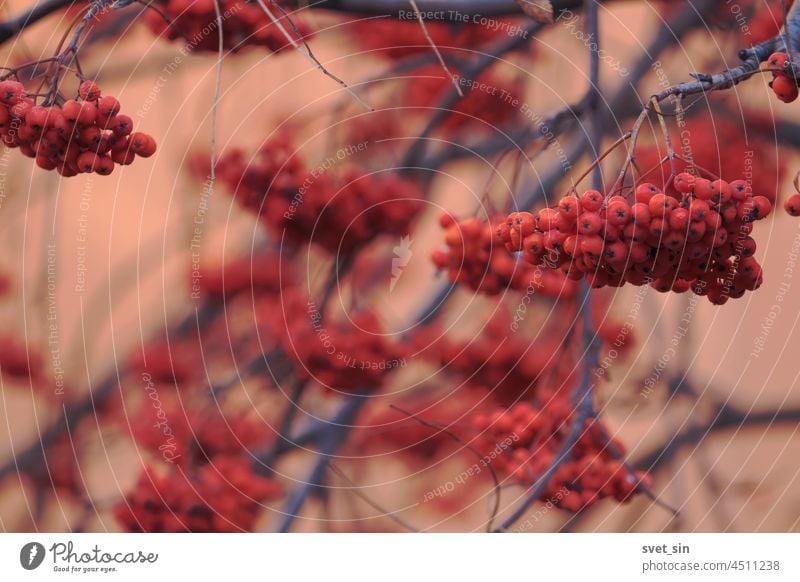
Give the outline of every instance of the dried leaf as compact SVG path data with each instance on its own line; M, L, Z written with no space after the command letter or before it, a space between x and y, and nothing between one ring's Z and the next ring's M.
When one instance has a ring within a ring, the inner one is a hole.
M554 20L554 12L552 4L550 0L516 0L517 3L526 15L538 22L543 23L552 23Z

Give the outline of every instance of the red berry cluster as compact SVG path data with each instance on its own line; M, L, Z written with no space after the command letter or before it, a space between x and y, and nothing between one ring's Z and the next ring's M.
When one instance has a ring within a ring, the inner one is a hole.
M59 105L48 106L38 105L27 93L23 85L17 81L5 80L0 83L0 134L5 145L12 148L18 147L23 154L36 160L38 166L47 170L55 170L65 177L91 172L106 176L113 171L115 164L124 165L132 164L136 156L148 157L155 153L157 143L146 133L132 133L133 123L131 118L120 113L120 103L114 96L103 96L95 83L86 80L80 85L78 99L70 99Z
M509 80L491 70L465 84L459 84L465 96L457 101L450 113L441 121L441 128L446 131L454 131L469 123L473 132L476 128L488 126L494 127L508 122L514 118L519 108L514 105L515 99L518 103L524 94L524 87L518 78ZM404 107L418 108L437 107L442 96L453 88L453 82L439 65L432 64L413 71L405 89L403 101Z
M155 35L163 35L170 40L183 39L187 41L189 49L193 51L217 51L219 47L219 35L217 31L217 9L214 0L157 0L152 6L159 9L145 11L143 16L147 25ZM283 31L273 24L268 16L259 4L242 0L219 0L219 9L222 20L223 47L227 50L235 52L247 47L260 46L274 52L291 46ZM311 26L292 15L292 21L299 32L299 37L293 27L278 8L273 7L271 11L276 18L280 19L284 29L295 41L312 36Z
M387 374L404 365L402 346L389 342L375 313L369 310L349 315L341 321L324 321L315 304L304 301L296 301L296 305L287 304L285 313L289 314L285 322L286 328L281 338L282 350L296 362L295 372L299 377L312 379L330 391L348 393L375 391L380 388Z
M119 421L129 430L137 446L158 455L165 455L172 462L191 467L213 462L220 456L234 455L265 443L272 432L264 422L240 413L228 415L218 408L206 407L199 409L186 410L177 397L163 399L161 408L155 408L150 400L144 400L134 415L128 415ZM160 429L169 426L167 435Z
M309 166L297 156L287 133L282 133L264 144L255 159L248 164L243 152L235 151L220 159L220 179L229 186L235 198L246 207L259 214L261 220L279 234L296 243L313 243L335 254L348 254L381 235L402 235L408 231L409 225L421 208L421 193L416 183L400 178L396 173L367 173L349 165L339 177L331 175L335 168L324 172Z
M426 350L432 354L436 354L441 368L462 378L461 385L477 390L485 390L495 402L505 405L533 395L546 369L549 382L556 378L563 379L562 372L568 375L569 369L561 370L564 359L558 357L559 343L543 337L535 340L525 334L512 330L512 317L501 314L491 318L474 338L459 340L443 337L436 342L434 349Z
M151 468L145 470L135 488L114 511L115 516L123 529L129 532L237 532L253 530L262 503L280 497L283 489L275 480L261 476L254 472L249 458L229 456L217 456L213 463L204 465L191 472L186 472L174 465L168 473L159 473Z
M797 99L800 93L796 80L781 70L772 70L773 78L769 85L778 98L780 100L786 103L790 103ZM767 65L771 68L783 69L790 59L788 54L780 52L775 52L767 59Z
M492 413L475 415L471 422L472 427L481 433L471 443L489 459L496 471L528 487L542 476L554 462L572 428L573 406L563 397L551 401L540 409L526 402L520 402L507 409L499 409ZM576 512L592 505L605 498L613 498L620 502L627 502L636 494L639 486L648 479L643 472L631 472L617 455L625 454L622 445L609 437L606 430L597 420L588 419L571 453L559 466L539 499L571 512Z
M296 149L291 130L284 130L276 133L264 142L257 152L251 156L239 148L234 148L220 157L216 169L218 179L228 186L239 204L257 213L261 213L268 193L272 192L283 195L297 191L308 175L308 169ZM193 170L197 178L205 178L209 172L207 154L194 158Z
M464 284L477 291L491 295L497 294L507 289L526 291L531 285L537 295L572 297L577 293L577 285L572 281L567 280L562 273L549 269L537 270L502 251L503 242L495 225L500 221L499 217L489 222L484 222L476 218L469 218L457 222L451 214L443 213L440 218L440 224L445 230L445 248L436 249L431 257L434 264L440 269L446 270L451 281Z
M172 339L168 340L159 338L148 342L130 356L129 361L130 367L156 384L190 384L203 377L203 371L197 367L197 363L203 356L201 352L201 344L196 341Z
M683 292L690 289L715 304L724 304L729 297L738 298L762 284L762 270L754 256L756 244L750 236L754 220L764 219L772 211L772 203L763 196L754 196L745 181L710 180L682 172L675 177L674 186L681 197L665 194L652 184L642 184L636 190L633 206L622 196L605 197L597 190L588 190L580 197L572 195L564 197L556 207L543 209L535 215L525 212L511 214L499 228L499 235L510 251L522 251L525 260L534 265L556 265L572 280L584 278L594 287L650 284L659 291Z
M312 187L299 207L296 216L287 219L284 201L266 199L267 220L277 229L284 230L295 240L306 241L310 234L312 242L332 252L348 254L361 247L380 235L400 236L407 234L410 224L422 207L420 190L415 183L401 178L396 173L367 174L356 168L347 168L341 178L328 183L321 181L318 188Z
M774 137L768 137L774 130L774 118L753 110L741 112L737 109L735 115L717 114L713 116L699 113L687 119L684 125L671 131L672 143L678 144L691 153L691 164L681 159L665 161L665 149L655 144L637 147L636 160L640 168L648 172L643 178L670 194L675 193L671 179L674 167L677 172L689 171L693 165L721 176L741 176L749 182L752 189L775 203L782 179L786 172L786 156L778 156L774 143ZM714 107L720 111L734 110L724 100L714 100Z

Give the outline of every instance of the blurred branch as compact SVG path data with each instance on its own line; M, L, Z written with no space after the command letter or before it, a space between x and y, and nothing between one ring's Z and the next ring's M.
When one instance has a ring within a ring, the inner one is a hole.
M789 424L800 425L800 408L791 408L748 413L729 406L720 406L712 419L706 423L696 425L675 433L661 445L634 463L636 467L650 472L654 471L674 458L684 446L700 443L706 437L714 433L726 430L737 430L765 425L769 427L775 424Z
M47 0L43 2L38 2L31 8L5 21L0 23L0 44L4 43L23 31L27 27L52 14L75 3L78 0Z
M320 431L320 448L317 459L305 483L300 484L292 493L286 507L283 519L278 529L279 532L288 532L309 496L317 492L323 485L329 463L340 447L346 440L356 416L364 404L370 400L368 396L354 394L349 396L339 410L330 421L326 421L327 427Z
M502 56L518 48L529 41L531 37L545 26L540 23L534 23L527 26L522 33L496 43L487 49L476 62L459 71L463 78L472 79L478 76L494 64L501 62ZM435 112L424 129L415 140L403 159L402 166L407 167L416 167L424 152L426 145L426 139L433 131L448 115L452 114L452 109L463 96L456 88L451 88L439 101L433 108Z
M695 4L695 10L680 11L675 17L660 28L656 36L644 50L641 56L630 69L630 74L625 81L603 105L602 128L604 133L621 132L621 121L639 113L646 100L637 91L638 84L652 69L660 54L677 43L688 33L703 23L703 16L716 4L711 0L703 0ZM576 126L585 113L590 98L588 94L576 104L566 106L545 120L536 128L527 127L504 136L492 136L472 145L454 144L421 160L418 166L436 168L443 164L475 155L488 156L507 149L528 147L531 143L544 138L543 128L548 126L556 137ZM521 200L517 206L524 208L549 193L586 152L589 147L589 136L585 130L576 137L565 150L566 164L554 164L538 182L532 193ZM787 126L786 139L795 139L800 146L800 133L790 136L793 127Z

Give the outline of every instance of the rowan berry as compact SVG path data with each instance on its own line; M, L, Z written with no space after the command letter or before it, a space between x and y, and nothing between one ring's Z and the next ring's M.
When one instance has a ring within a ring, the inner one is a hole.
M619 241L606 245L603 255L606 260L610 262L615 262L624 261L627 257L628 247L622 242Z
M623 199L619 200L610 201L606 210L606 220L610 223L617 226L623 226L627 224L631 217L631 206Z
M576 221L580 213L580 202L577 196L569 195L561 199L558 204L559 212L565 216Z
M686 236L685 231L679 232L675 231L671 231L664 236L662 244L668 249L677 250L682 248L686 243Z
M669 226L665 219L661 218L653 218L650 223L649 228L650 235L659 239L665 235L669 230ZM656 245L660 244L660 240Z
M97 102L97 109L100 115L109 118L116 116L119 112L121 108L120 102L115 97L109 96L104 96Z
M588 236L584 236L581 240L580 247L581 253L587 254L598 258L603 252L604 243L602 237L595 235L590 235Z
M555 223L557 215L557 211L551 208L544 208L537 213L535 221L538 228L544 231L549 231L555 228Z
M129 135L130 149L137 155L146 158L154 154L156 150L156 141L148 134L140 132L136 132Z
M707 226L710 230L715 231L723 226L722 219L721 215L717 212L713 210L709 210L705 216L705 222Z
M709 201L713 199L717 193L714 186L712 184L711 180L703 178L696 178L693 192L698 199L701 200Z
M673 184L677 191L685 194L693 191L695 183L696 177L688 172L681 172L674 177Z
M789 60L788 54L781 52L776 52L771 54L767 60L768 66L772 68L783 69L785 65ZM782 71L772 71L774 77L783 76L786 74Z
M598 214L587 211L581 214L578 219L578 230L581 234L590 235L598 234L602 228L602 221Z
M696 199L691 202L689 206L689 213L692 221L703 221L708 213L710 212L710 208L709 203L702 199Z
M714 202L726 202L731 199L732 195L732 190L728 182L719 179L711 182L712 191L715 192Z
M687 233L687 240L691 242L696 242L700 241L706 232L707 226L705 221L692 221L689 226Z
M730 184L732 195L732 199L738 201L743 200L748 194L752 193L752 189L750 185L747 181L743 180L735 180L737 181L730 182Z
M518 231L521 237L523 238L534 232L536 228L537 220L531 213L525 212L514 213L514 218L511 225L514 230ZM475 233L472 233L468 236L475 236Z
M96 120L96 105L86 102L79 102L75 100L67 100L62 107L62 113L66 121L77 124L84 125L88 125L92 123Z
M652 217L652 214L648 204L641 202L636 202L631 209L631 217L634 224L639 225L648 225Z
M98 160L98 156L94 153L87 151L79 155L77 159L77 164L79 171L86 173L93 172L97 166Z
M797 99L799 93L796 82L791 78L783 76L778 76L771 82L771 86L777 97L783 102L787 103L792 102Z
M113 160L110 156L106 155L99 155L95 165L95 172L102 176L109 175L113 172L115 164Z
M659 193L652 196L648 204L652 215L655 218L661 218L669 215L674 207L677 207L677 200L662 193Z
M694 217L690 218L690 210L685 208L679 207L671 212L669 219L670 228L675 231L684 232L687 230L690 220L694 219ZM699 202L701 201L693 201L693 203Z
M49 109L42 106L32 106L25 115L25 122L28 127L30 127L36 131L40 131L44 130L48 123L49 119Z
M17 81L5 80L0 82L0 102L1 102L7 105L12 105L25 95L25 87Z
M795 217L800 216L800 194L794 194L786 198L784 202L784 208L788 214Z
M24 99L16 102L9 110L12 116L17 119L22 120L26 118L28 111L34 107L33 101L29 99Z
M649 183L644 183L639 185L636 189L635 196L635 201L638 203L649 203L650 199L657 194L661 193L661 190L653 184Z
M766 217L772 210L772 203L766 197L758 195L753 197L753 208L752 215L754 219L761 219Z
M526 252L534 254L543 253L545 249L544 246L544 239L541 233L535 232L524 238L523 243L523 248ZM575 238L574 236L569 238Z
M99 99L101 95L101 91L97 84L91 81L85 81L80 84L79 89L79 94L80 98L86 101L95 101Z
M584 212L596 212L601 208L604 199L603 194L596 190L588 190L581 196L580 207Z

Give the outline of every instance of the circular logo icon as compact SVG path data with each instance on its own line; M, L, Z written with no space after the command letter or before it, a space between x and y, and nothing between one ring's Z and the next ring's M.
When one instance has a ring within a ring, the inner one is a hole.
M20 552L20 562L23 568L27 570L33 570L40 566L45 557L45 549L43 545L37 542L29 542L23 546Z

